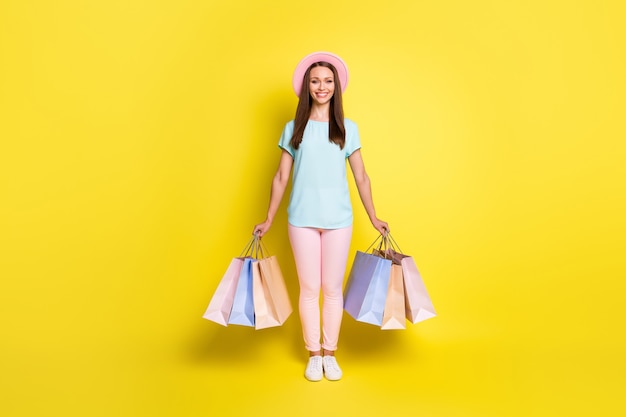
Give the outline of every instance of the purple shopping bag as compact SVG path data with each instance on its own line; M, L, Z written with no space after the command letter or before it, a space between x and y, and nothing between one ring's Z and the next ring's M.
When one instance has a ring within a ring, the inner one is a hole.
M253 296L253 285L252 262L256 260L250 257L243 258L243 264L239 276L232 307L228 322L228 324L235 324L252 327L255 327L254 303Z
M392 261L375 255L357 251L345 289L344 302L344 308L348 314L358 321L377 325L381 325L386 301L391 270Z

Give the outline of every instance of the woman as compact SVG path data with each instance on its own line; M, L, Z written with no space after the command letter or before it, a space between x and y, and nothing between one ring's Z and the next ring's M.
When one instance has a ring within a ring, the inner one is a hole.
M323 51L307 55L298 65L294 73L293 86L299 98L295 119L286 124L279 142L282 153L277 171L272 182L267 219L254 227L253 233L263 236L270 228L288 183L293 166L293 182L288 211L288 232L296 266L300 286L299 309L305 345L310 354L304 377L311 381L320 381L324 374L328 380L339 380L343 375L335 357L343 312L343 295L342 290L351 238L353 217L346 172L346 158L350 165L361 200L372 224L379 233L384 234L389 230L388 224L377 218L373 202L370 183L361 155L359 134L356 124L343 116L342 95L349 79L346 64L338 56ZM322 343L320 343L320 290L323 295L322 313Z

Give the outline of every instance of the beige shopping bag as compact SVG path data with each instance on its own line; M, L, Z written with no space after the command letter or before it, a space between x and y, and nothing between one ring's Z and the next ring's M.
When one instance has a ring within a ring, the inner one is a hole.
M385 304L381 329L385 330L394 329L406 329L405 306L405 299L402 268L400 265L392 264L387 296Z
M271 256L259 259L255 263L258 268L258 274L253 271L255 284L254 287L255 303L256 325L256 329L282 325L287 319L293 311L289 297L285 281L276 256Z
M255 326L256 330L280 325L276 312L273 306L273 302L267 287L267 283L263 281L258 260L254 260L252 264L253 290L254 309L255 319Z

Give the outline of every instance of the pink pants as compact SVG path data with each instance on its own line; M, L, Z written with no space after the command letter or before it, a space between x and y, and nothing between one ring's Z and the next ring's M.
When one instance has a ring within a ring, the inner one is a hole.
M337 349L339 335L343 313L343 293L342 289L345 273L352 232L352 226L339 229L321 229L296 227L289 224L288 231L300 285L299 310L306 349L313 352L323 349L333 351ZM320 290L323 296L322 313L323 344L320 344Z

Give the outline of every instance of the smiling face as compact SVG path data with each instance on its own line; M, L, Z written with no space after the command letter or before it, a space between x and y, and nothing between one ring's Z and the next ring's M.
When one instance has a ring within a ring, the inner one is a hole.
M335 82L333 72L331 69L323 66L318 66L311 69L310 74L309 87L310 95L314 104L321 105L329 103L335 91Z

